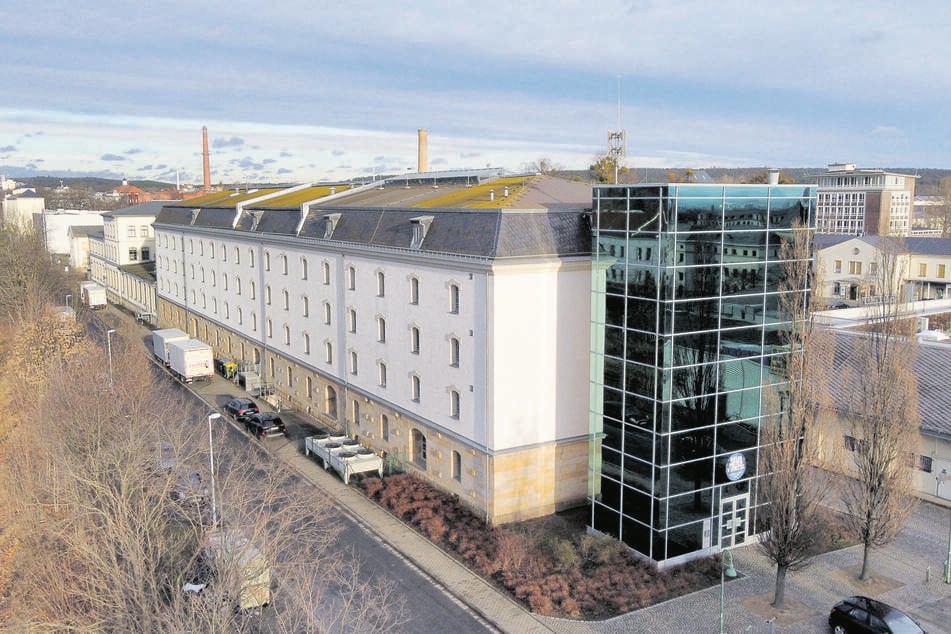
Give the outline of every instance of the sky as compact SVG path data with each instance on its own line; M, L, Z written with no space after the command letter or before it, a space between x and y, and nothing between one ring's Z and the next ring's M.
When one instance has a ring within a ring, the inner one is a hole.
M151 0L135 4L116 0L40 0L0 5L0 52L5 86L0 94L0 155L6 175L82 175L202 183L201 129L208 126L212 183L318 183L417 170L417 128L428 129L430 170L498 167L521 172L544 158L563 169L584 169L606 152L608 130L626 130L628 167L821 167L837 161L872 167L951 168L948 105L951 101L951 4L944 0L915 2L807 0L790 3L689 0L507 1L419 0L413 3L214 0Z

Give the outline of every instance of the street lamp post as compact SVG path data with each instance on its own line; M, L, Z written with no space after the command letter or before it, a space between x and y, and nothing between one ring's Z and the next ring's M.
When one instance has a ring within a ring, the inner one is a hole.
M212 527L216 526L218 521L216 501L215 474L212 427L212 420L221 418L221 414L217 412L213 412L207 416L208 425L209 443L210 476L211 494L212 520Z
M720 634L724 634L724 599L725 577L734 578L737 576L737 572L734 566L732 554L732 550L727 550L726 552L729 556L729 564L725 568L723 560L720 563L721 572L720 595L720 626L719 628Z
M114 384L113 377L113 362L112 357L111 336L116 332L113 328L106 331L107 339L108 360L109 364L109 386L111 390Z
M67 313L69 312L70 306L70 302L72 295L70 294L66 294L65 297L65 304Z

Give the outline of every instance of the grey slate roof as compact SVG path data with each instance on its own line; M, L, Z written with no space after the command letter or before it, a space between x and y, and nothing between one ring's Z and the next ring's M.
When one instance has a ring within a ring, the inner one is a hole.
M128 216L134 217L143 216L157 216L163 207L173 201L168 201L154 200L148 202L112 211L103 212L101 215L105 217Z
M386 208L321 207L310 209L297 237L308 239L324 239L326 225L325 216L340 214L329 242L337 242L389 248L410 249L413 233L412 219L429 216L433 218L419 251L487 258L542 256L585 256L591 253L590 221L583 209L565 210L537 210ZM301 219L301 211L294 209L264 209L243 210L234 231L294 236ZM156 220L156 225L181 226L197 226L230 229L235 210L218 208L193 210L186 207L164 207Z
M915 255L951 256L951 238L931 237L916 237L904 237L905 252ZM817 249L827 248L852 239L856 239L878 248L884 238L883 236L872 235L858 236L838 234L829 234L817 233L814 238L814 244Z
M918 355L914 365L918 388L920 426L922 433L951 439L951 343L923 341L918 343ZM867 333L844 331L835 331L835 355L832 376L830 380L830 395L833 403L840 407L848 402L848 395L854 388L846 378L862 372L866 369L858 367L854 350L859 339L867 337ZM843 372L847 368L852 372Z

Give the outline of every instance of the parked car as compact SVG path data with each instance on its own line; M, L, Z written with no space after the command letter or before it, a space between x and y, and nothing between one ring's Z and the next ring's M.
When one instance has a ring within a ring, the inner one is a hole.
M232 399L226 403L224 408L227 413L237 420L260 411L255 402L248 398L241 397Z
M283 421L276 413L268 412L250 414L243 419L247 430L256 437L261 438L283 435L287 435L286 427Z
M835 634L855 634L859 633L892 634L922 634L924 631L916 621L898 609L876 600L862 596L854 596L842 600L832 607L828 620L830 626Z

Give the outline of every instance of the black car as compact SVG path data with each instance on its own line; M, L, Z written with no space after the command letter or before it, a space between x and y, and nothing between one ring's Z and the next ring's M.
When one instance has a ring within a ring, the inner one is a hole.
M249 414L244 418L244 423L248 431L256 437L261 438L283 435L287 435L286 427L283 421L276 413L269 412Z
M255 402L248 398L239 397L228 401L224 407L225 411L237 420L260 411Z
M836 634L866 633L885 634L920 634L924 632L918 623L901 611L882 602L863 596L854 596L843 600L832 607L828 620L830 626Z

